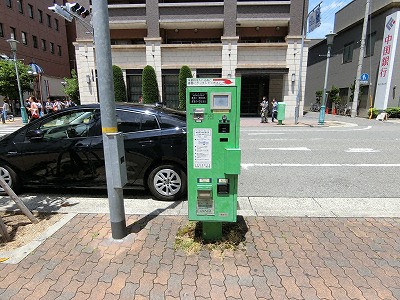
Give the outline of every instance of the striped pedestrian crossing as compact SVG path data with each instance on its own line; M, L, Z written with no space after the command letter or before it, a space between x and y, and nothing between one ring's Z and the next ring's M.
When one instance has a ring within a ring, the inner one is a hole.
M13 132L20 128L22 126L5 125L0 123L0 136L4 136L5 135Z

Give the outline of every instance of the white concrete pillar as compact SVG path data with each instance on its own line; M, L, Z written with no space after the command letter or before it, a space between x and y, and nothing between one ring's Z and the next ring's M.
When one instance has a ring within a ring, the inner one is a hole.
M162 71L161 64L162 66L161 57L161 38L144 38L144 39L146 43L146 64L151 66L154 68L157 78L157 82L159 90L160 96L160 101L162 101Z
M239 37L221 37L222 45L222 78L232 78L236 76L236 72L238 57L238 48L237 44Z
M96 76L95 69L96 71L95 60L95 54L93 42L90 40L85 41L79 41L74 43L76 55L77 72L79 85L80 99L81 104L99 103L97 92Z
M288 37L287 40L288 48L286 54L286 61L289 72L283 76L283 99L286 104L285 119L289 120L294 122L296 102L296 99L298 91L298 83L300 63L301 43L301 37ZM300 108L300 115L302 115L302 108ZM303 83L305 79L302 78ZM304 65L303 68L304 71Z

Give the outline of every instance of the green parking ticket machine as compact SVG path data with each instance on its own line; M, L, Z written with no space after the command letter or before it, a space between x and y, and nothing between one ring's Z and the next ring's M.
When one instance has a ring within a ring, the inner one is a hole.
M282 102L278 102L277 113L277 115L278 125L282 125L283 120L285 119L285 115L286 103Z
M222 222L236 222L237 214L237 200L238 178L240 171L241 151L239 147L240 117L240 78L227 79L205 78L187 78L186 104L187 117L188 193L189 221L201 221L203 226L203 238L209 240L217 240L222 238Z

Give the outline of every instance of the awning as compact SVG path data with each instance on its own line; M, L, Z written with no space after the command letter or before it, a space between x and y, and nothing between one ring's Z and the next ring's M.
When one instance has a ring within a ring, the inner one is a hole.
M30 63L29 65L30 69L34 75L41 74L45 73L44 72L42 68L38 65L34 63Z

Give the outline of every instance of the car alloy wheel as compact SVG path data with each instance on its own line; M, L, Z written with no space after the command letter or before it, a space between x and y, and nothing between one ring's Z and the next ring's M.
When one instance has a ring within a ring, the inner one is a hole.
M157 192L165 196L172 196L176 194L180 191L182 184L181 179L178 173L172 169L161 169L155 174L154 179L154 186Z
M4 167L0 166L0 176L11 188L13 184L12 176L10 172ZM4 190L1 186L0 188L0 192L4 192Z
M186 189L186 175L179 167L172 165L161 165L152 170L148 178L148 186L151 192L157 199L171 201L179 199L183 194Z

